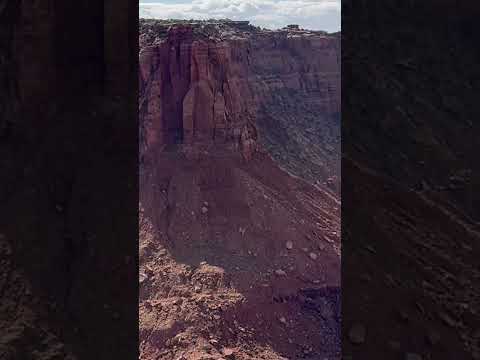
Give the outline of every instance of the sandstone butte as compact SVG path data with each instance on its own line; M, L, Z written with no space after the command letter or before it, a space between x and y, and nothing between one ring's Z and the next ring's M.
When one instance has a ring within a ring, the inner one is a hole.
M340 35L299 29L263 30L242 22L183 22L144 20L140 19L140 99L140 347L141 359L255 359L340 358L339 288L340 284Z

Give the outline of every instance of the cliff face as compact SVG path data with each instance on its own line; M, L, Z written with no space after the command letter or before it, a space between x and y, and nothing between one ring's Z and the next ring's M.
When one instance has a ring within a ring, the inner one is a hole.
M150 151L156 152L172 143L195 144L213 143L240 150L245 159L250 159L261 141L290 170L313 181L322 180L337 176L339 171L340 134L339 130L340 98L340 41L338 36L317 32L295 31L261 31L255 28L239 29L223 25L209 28L204 25L158 25L154 30L152 23L143 22L140 39L140 96L141 154L148 157ZM305 151L309 144L317 144L316 155L321 154L321 158ZM308 166L314 174L302 174ZM338 181L332 188L338 191ZM306 159L312 166L305 164Z
M235 358L276 360L305 357L339 359L340 203L333 178L330 189L316 183L339 175L339 40L336 36L300 30L265 32L244 24L196 22L193 26L141 20L140 51L140 157L140 359L196 359L219 358L234 353Z

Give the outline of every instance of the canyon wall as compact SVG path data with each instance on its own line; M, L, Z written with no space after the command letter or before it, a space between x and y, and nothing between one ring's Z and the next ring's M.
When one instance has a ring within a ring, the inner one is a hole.
M307 352L317 358L339 359L340 211L339 189L340 141L340 107L339 36L297 29L270 31L258 29L243 22L217 21L181 21L140 20L140 113L139 239L140 281L140 360L185 358L192 359L223 358L226 352L236 358L275 360L304 357ZM244 329L249 329L250 336L244 337Z
M140 121L141 157L149 157L172 144L179 143L186 145L205 144L215 144L240 151L244 158L248 160L260 145L264 145L276 158L287 160L279 162L294 173L303 170L315 173L308 180L316 181L336 177L337 183L333 188L338 190L340 138L340 37L319 32L301 31L262 31L257 28L238 29L227 24L219 24L212 26L197 24L178 24L170 26L145 21L141 24L140 47ZM309 153L309 145L317 147L315 152Z

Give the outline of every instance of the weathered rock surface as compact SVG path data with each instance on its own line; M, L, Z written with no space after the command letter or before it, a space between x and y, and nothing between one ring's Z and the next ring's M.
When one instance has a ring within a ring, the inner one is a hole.
M191 25L154 21L141 23L140 80L141 163L140 186L140 269L143 274L152 273L140 285L140 356L141 360L162 359L217 359L221 358L278 360L288 358L340 358L339 309L340 259L340 201L334 184L329 188L321 183L339 175L339 91L338 37L324 33L298 30L270 32L239 24L197 22ZM322 246L324 250L318 255L312 251Z
M207 25L200 22L192 24L173 24L143 20L141 24L140 47L140 96L141 150L142 156L150 157L164 147L174 143L192 144L205 143L225 144L229 148L237 149L249 160L260 142L289 170L313 182L327 183L332 190L339 190L340 117L340 40L338 35L296 30L282 31L262 31L256 28L238 29L227 24Z

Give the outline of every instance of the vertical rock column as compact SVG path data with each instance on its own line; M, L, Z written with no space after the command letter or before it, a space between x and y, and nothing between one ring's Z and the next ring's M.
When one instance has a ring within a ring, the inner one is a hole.
M213 139L214 123L214 116L213 112L214 106L214 97L210 86L207 81L203 80L193 85L188 92L183 102L183 121L184 143L201 142L211 141Z
M220 143L225 142L226 138L226 121L225 104L225 100L222 93L217 92L215 96L214 103L214 121L215 125L214 134L214 138L215 142Z

